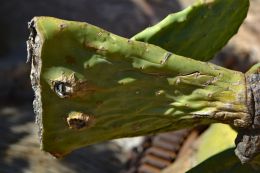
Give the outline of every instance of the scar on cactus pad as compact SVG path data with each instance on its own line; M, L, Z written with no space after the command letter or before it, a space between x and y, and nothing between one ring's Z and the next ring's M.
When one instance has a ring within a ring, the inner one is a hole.
M244 134L246 130L254 131L255 139L259 138L257 123L259 114L253 112L260 109L252 104L257 100L257 89L250 87L246 82L253 74L258 76L257 70L246 74L237 71L233 71L204 61L210 60L226 43L237 31L246 16L249 4L248 0L214 0L210 1L200 1L178 13L172 14L156 25L143 31L130 39L124 38L87 23L63 20L50 17L36 17L28 24L31 32L28 42L28 55L32 65L31 75L32 85L35 92L34 106L40 131L42 149L61 157L80 147L107 140L124 137L144 135L179 129L198 125L219 122L226 123L243 132L239 142L242 147L246 139L249 144L251 134ZM249 155L247 151L251 149L240 147L236 152L242 162L248 161L257 155L260 147L252 149ZM258 80L253 85L258 85Z
M67 118L67 121L69 128L77 130L82 130L86 128L91 126L94 122L94 118L90 115L84 114L80 112L73 112L69 113L69 114Z

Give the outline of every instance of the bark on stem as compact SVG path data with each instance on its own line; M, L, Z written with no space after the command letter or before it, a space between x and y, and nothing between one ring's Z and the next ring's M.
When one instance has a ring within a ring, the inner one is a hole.
M237 147L235 152L236 152L237 157L238 156L242 163L246 163L250 161L260 154L260 64L257 64L251 68L246 74L247 85L247 89L248 107L252 116L252 123L250 127L251 128L244 129L240 129L236 142Z

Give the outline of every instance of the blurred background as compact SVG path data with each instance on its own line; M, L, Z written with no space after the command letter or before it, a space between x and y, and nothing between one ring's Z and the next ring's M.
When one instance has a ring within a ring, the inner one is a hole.
M111 141L84 148L74 152L62 160L56 160L49 155L40 151L37 134L37 130L34 124L34 114L32 108L33 93L30 84L29 74L30 72L30 64L26 64L26 41L28 36L27 23L35 16L50 16L70 20L84 21L96 25L114 33L126 37L130 37L143 30L143 29L156 23L165 17L170 13L176 12L191 4L195 0L86 0L75 0L71 1L57 0L0 0L0 7L0 78L0 173L83 173L105 173L134 172L141 165L135 160L140 160L141 154L143 150L151 145L151 141L157 137L143 137ZM260 62L260 0L251 0L251 7L247 18L239 32L219 54L214 58L213 63L244 72L255 63ZM185 131L185 135L190 131Z

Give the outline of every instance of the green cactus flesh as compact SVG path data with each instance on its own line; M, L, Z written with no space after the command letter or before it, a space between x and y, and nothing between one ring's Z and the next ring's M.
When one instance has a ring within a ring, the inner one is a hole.
M201 162L206 160L216 154L228 149L235 147L235 139L237 135L236 131L233 129L228 125L224 124L216 123L217 124L212 124L199 138L198 147L196 151L195 156L196 163L201 163Z
M230 70L208 63L198 61L173 54L157 46L146 43L123 38L87 23L68 21L47 17L35 17L30 24L31 33L28 43L28 51L32 64L31 78L35 94L34 108L37 115L37 121L40 127L41 142L43 150L47 151L58 157L80 147L106 140L123 137L143 135L183 128L201 124L206 124L218 121L231 124L237 127L249 127L251 118L246 103L246 87L244 74L239 72Z
M254 162L250 162L250 164L242 164L236 156L234 152L235 142L234 143L237 133L237 132L228 125L224 124L217 123L212 125L207 129L205 130L193 144L191 148L193 148L193 154L188 157L181 159L183 155L175 162L165 170L163 172L167 173L178 172L180 173L185 171L178 168L184 163L190 163L191 170L188 166L186 169L188 173L255 173L259 172L260 168L259 166L260 162L259 158L254 159Z
M187 173L258 173L259 171L259 167L255 167L248 164L249 165L242 165L240 161L235 155L233 150L235 149L233 148L232 148L221 152L213 156L191 169L192 170L187 171Z
M194 162L197 163L195 167L186 173L200 173L204 172L209 173L225 173L223 172L232 173L255 173L259 172L260 168L259 166L260 162L260 158L255 158L248 164L242 164L240 160L236 156L233 150L235 145L236 132L229 126L225 124L213 124L200 136L197 142L198 147L196 149Z
M150 27L135 36L131 39L145 42L159 46L167 50L179 55L203 61L207 61L213 58L214 54L222 48L234 34L236 34L240 25L246 17L249 5L249 0L199 0L198 2L182 11L168 16L163 20L154 26Z

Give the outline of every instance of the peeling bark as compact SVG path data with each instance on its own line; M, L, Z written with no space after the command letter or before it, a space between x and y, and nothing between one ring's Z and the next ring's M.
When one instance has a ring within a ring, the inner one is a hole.
M236 152L237 157L238 156L242 163L246 163L252 160L258 155L260 154L260 64L256 64L246 75L247 83L247 90L248 106L252 116L252 123L250 128L242 129L240 129L236 142L237 147L235 152Z

